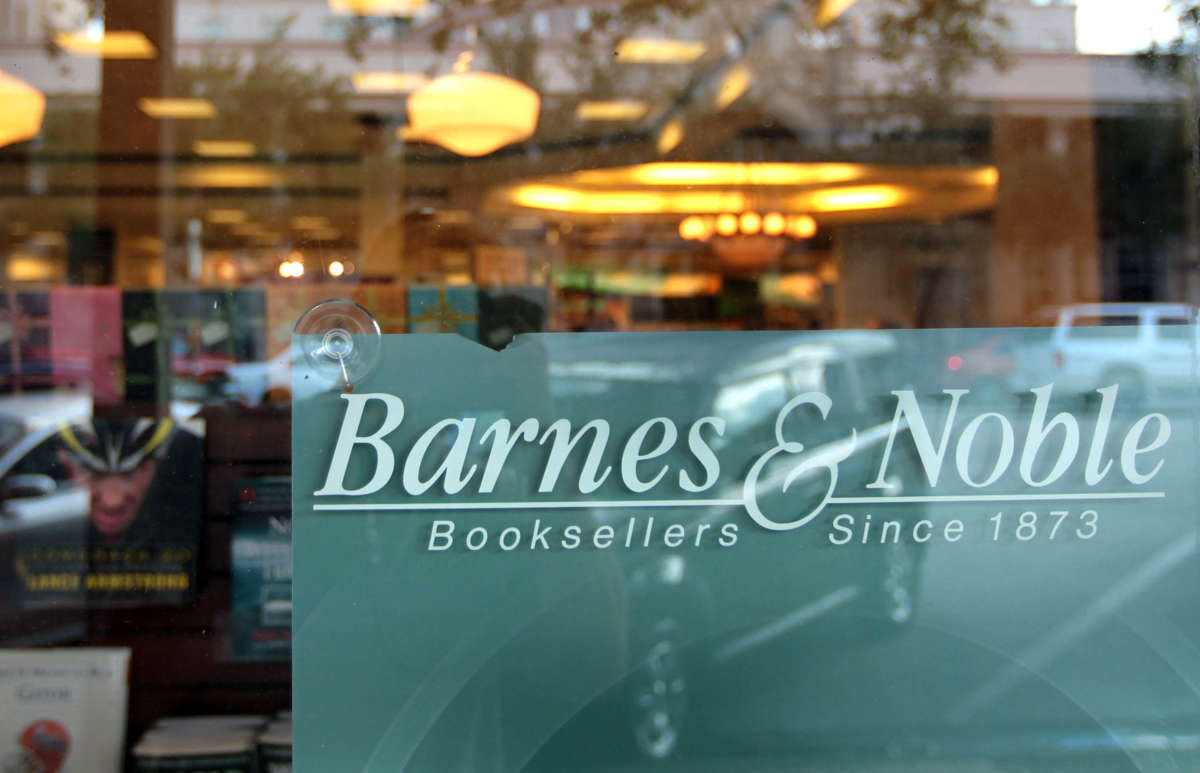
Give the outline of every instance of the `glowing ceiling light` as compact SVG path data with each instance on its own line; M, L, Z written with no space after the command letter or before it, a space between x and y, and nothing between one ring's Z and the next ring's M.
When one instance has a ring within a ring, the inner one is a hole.
M340 14L351 14L365 16L392 16L407 17L416 15L427 4L427 0L328 0L328 5L333 12Z
M813 192L807 196L811 210L827 212L890 208L902 204L908 197L904 189L898 186L882 184L829 189Z
M711 216L691 215L681 220L678 231L682 238L693 241L708 241L713 238L715 232L718 238L747 239L769 240L786 235L799 239L811 238L817 231L817 223L810 215L794 215L788 218L777 212L763 216L750 210L739 214L723 213L715 217Z
M680 223L679 232L684 239L691 241L702 241L710 244L713 254L722 260L727 268L737 271L762 270L776 262L787 250L791 239L805 239L815 235L817 228L815 219L807 215L794 215L788 218L777 212L763 216L753 211L744 211L740 215L728 212L715 216L689 216Z
M682 120L678 118L673 118L662 127L657 139L657 149L661 156L669 153L677 147L683 139L684 131Z
M847 10L857 2L857 0L822 0L815 18L816 25L820 28L827 26L833 22L838 18Z
M862 179L878 169L864 164L829 162L803 163L774 162L752 163L718 162L653 162L640 165L602 169L581 170L569 176L574 182L590 185L616 185L632 183L657 186L734 185L740 184L761 186L770 185L794 186L846 182Z
M53 281L59 278L60 271L57 262L41 256L18 252L13 252L8 258L6 265L7 277L9 281L18 282L42 282Z
M250 157L256 154L257 149L253 142L230 140L198 140L192 144L195 155L206 157Z
M519 186L508 193L511 203L530 208L587 214L676 214L700 212L718 212L729 208L742 210L747 203L744 194L719 191L648 191L640 190L588 191L565 187L531 184Z
M283 178L277 170L266 165L250 164L221 163L223 164L208 164L182 170L179 176L179 183L184 186L226 188L268 188L281 184Z
M363 71L355 74L352 79L352 84L356 92L367 94L385 94L410 93L427 85L430 81L428 77L422 73L408 72L374 71Z
M716 218L715 229L719 235L728 237L733 235L738 232L739 221L737 216L730 213L723 213Z
M345 272L345 266L340 260L334 260L329 265L327 270L330 276L337 278L342 276Z
M245 222L247 217L246 211L237 209L213 209L206 212L205 219L209 222L215 224L227 224L231 225Z
M650 108L646 102L637 100L615 100L613 101L586 101L579 104L576 109L576 117L583 121L636 121L644 117Z
M110 59L151 59L157 57L157 50L145 35L138 31L99 31L59 32L54 35L54 44L74 56L89 56Z
M646 38L628 38L619 43L614 56L618 62L635 63L655 63L664 64L693 62L705 53L707 47L703 42L672 39Z
M305 269L302 261L293 257L290 257L279 265L278 270L279 275L284 278L299 278L304 275Z
M974 175L974 180L977 184L985 186L997 186L999 178L998 170L994 167L985 167L976 171Z
M45 97L40 91L22 80L0 71L0 146L28 140L36 136L40 131L45 111Z
M227 259L220 261L217 265L217 273L219 278L225 282L232 282L237 280L238 276L237 268L232 261Z
M215 105L210 100L195 98L143 98L138 100L138 108L152 118L161 119L201 119L212 118L216 113Z
M534 208L567 211L573 211L581 195L579 192L563 188L555 188L550 186L528 185L519 188L513 192L512 197L514 203L524 206Z
M749 67L743 63L739 63L730 69L723 80L714 102L715 109L719 111L727 107L743 95L748 89L752 81L753 75Z
M696 215L692 215L681 221L679 228L679 233L682 238L688 240L703 241L711 237L712 231L712 226L707 219Z
M480 72L456 72L438 78L407 97L407 104L410 126L405 138L432 142L460 155L481 157L509 144L528 139L536 130L541 101L537 93L524 84L497 74Z
M784 218L787 213L846 215L829 221L840 222L926 216L928 212L944 218L953 213L983 210L994 206L998 174L993 166L932 166L835 163L776 163L766 164L658 162L635 166L588 170L544 177L500 188L489 194L487 207L503 211L508 205L586 215L646 214L714 215L752 211L763 220L757 226L767 236L783 235L790 226Z
M565 185L530 183L514 186L503 194L510 203L524 207L582 214L679 214L744 212L750 205L750 192L733 188L648 189L644 188L616 189L591 189ZM800 192L780 199L778 204L789 210L827 213L890 209L913 203L917 194L911 187L886 184L829 188ZM735 222L733 230L739 229L738 215L731 215Z
M793 236L800 239L808 239L815 235L818 229L815 219L808 215L791 216L787 220L787 232Z

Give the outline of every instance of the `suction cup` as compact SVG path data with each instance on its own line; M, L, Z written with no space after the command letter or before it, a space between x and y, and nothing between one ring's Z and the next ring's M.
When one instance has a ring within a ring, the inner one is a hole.
M305 312L295 324L294 333L301 338L301 351L308 366L320 377L351 391L376 367L380 356L382 333L377 321L365 308L348 299L329 299L316 304Z

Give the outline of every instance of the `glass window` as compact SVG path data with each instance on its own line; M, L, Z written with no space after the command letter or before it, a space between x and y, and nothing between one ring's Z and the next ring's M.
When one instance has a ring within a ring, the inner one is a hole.
M1197 158L1198 15L1192 3L1037 0L503 0L0 0L0 768L45 771L162 770L209 762L230 771L290 764L293 699L301 770L523 770L1103 770L1200 769L1195 546L1200 218ZM340 335L354 325L380 334L377 351Z
M221 40L227 36L227 21L219 17L206 19L203 23L203 38L210 40Z
M1169 340L1188 340L1193 338L1195 334L1195 324L1194 320L1182 317L1160 317L1157 321L1157 333L1159 338Z
M1070 337L1079 339L1136 338L1139 334L1139 327L1140 318L1135 315L1114 314L1114 315L1080 316L1071 318Z

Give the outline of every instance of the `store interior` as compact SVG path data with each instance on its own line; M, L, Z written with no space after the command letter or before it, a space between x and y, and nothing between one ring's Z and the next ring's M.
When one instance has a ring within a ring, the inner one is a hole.
M1137 56L1087 56L1074 50L1074 7L1056 2L951 3L939 14L919 3L840 0L474 2L470 0L63 0L1 0L0 31L0 463L20 471L30 436L48 436L69 417L202 420L202 462L186 474L196 496L181 509L193 527L179 542L185 593L149 590L113 601L31 583L20 539L0 543L0 645L7 649L78 646L130 648L128 708L122 756L163 717L216 714L274 715L290 709L291 671L284 618L239 629L237 544L250 517L289 516L287 504L265 504L290 473L292 329L305 310L326 299L344 297L369 311L385 334L456 333L500 351L526 333L955 328L1042 325L1050 307L1092 301L1182 301L1200 298L1194 215L1193 123L1186 82L1145 69Z

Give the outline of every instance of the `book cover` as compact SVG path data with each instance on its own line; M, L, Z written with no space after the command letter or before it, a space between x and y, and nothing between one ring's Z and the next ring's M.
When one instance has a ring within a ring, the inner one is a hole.
M78 648L37 650L0 650L0 770L46 773L119 773L122 767L130 650L125 648Z
M291 526L291 479L285 476L238 478L233 483L233 530L232 547L233 583L230 657L240 660L288 659L291 649L292 575Z

